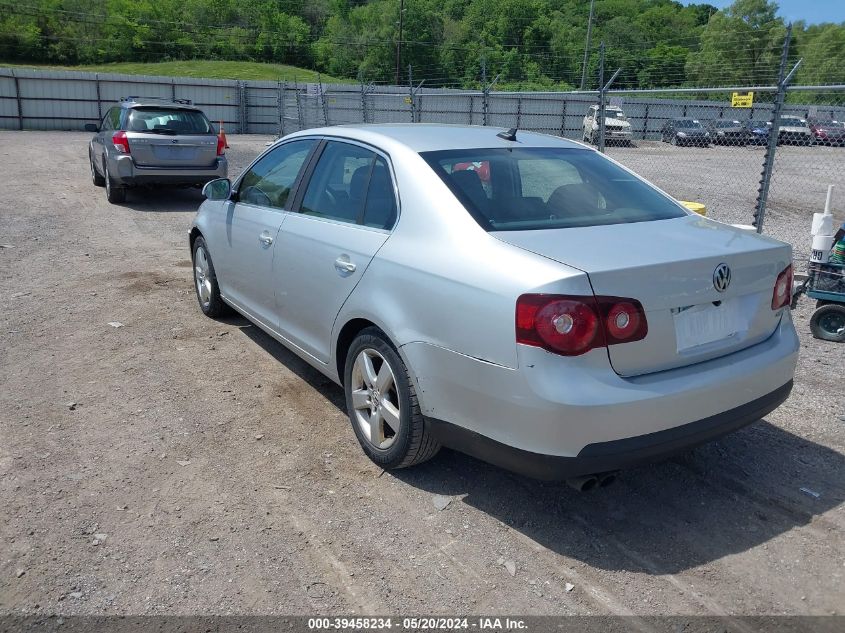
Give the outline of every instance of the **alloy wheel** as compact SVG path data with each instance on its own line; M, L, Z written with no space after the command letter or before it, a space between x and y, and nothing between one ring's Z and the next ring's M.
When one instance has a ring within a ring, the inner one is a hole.
M387 450L394 442L399 433L401 422L401 405L394 372L387 360L376 349L366 348L357 355L352 369L351 382L352 407L354 411L354 417L363 435L375 449Z
M195 281L200 302L203 309L208 309L212 296L212 287L210 278L210 269L208 257L204 247L201 245L196 248L194 265Z

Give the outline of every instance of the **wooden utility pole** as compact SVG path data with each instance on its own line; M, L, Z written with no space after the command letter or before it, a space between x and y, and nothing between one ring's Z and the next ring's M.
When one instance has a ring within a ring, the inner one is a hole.
M401 53L403 34L404 0L400 0L399 18L398 25L398 38L396 44L396 54L395 77L395 86L400 84Z

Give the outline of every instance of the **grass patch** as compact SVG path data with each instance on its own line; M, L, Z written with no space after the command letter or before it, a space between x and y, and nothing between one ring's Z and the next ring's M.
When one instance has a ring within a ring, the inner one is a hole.
M294 81L305 83L317 82L318 72L287 65L242 61L188 60L151 63L122 62L92 65L68 66L21 64L0 64L11 67L124 74L169 76L212 79ZM321 75L322 83L355 83L351 80L335 78L327 75Z

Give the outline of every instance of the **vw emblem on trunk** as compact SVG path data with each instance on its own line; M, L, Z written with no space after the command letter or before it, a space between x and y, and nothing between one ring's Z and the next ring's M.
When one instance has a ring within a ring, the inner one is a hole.
M725 292L729 286L731 281L731 271L728 265L724 263L720 263L715 269L713 275L713 284L715 289L719 292Z

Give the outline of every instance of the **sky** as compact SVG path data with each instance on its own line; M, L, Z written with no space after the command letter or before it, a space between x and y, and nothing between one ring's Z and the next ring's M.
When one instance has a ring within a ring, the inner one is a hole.
M779 15L789 22L803 20L810 24L824 22L845 22L845 0L775 0L779 7ZM719 8L723 8L732 4L732 0L682 0L685 4L702 3L710 4Z

